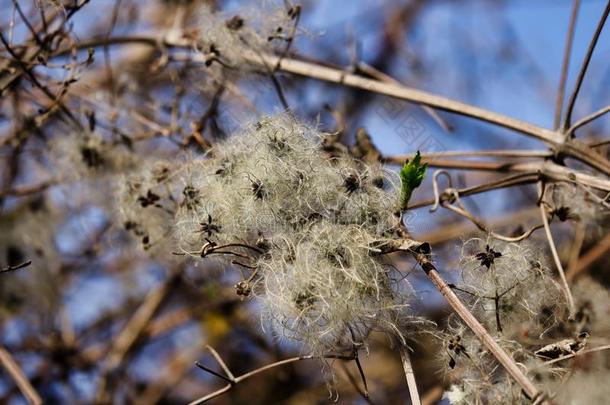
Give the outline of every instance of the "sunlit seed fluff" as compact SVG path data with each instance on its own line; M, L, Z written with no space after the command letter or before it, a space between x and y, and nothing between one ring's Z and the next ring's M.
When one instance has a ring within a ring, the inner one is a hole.
M588 276L582 276L574 285L572 289L576 306L576 313L571 323L575 335L581 332L588 332L592 338L605 337L610 336L610 290Z
M469 404L507 404L522 403L527 401L520 387L504 369L498 366L497 361L474 334L459 320L451 315L447 329L439 333L442 346L443 346L437 357L441 368L453 382L452 386L445 392L444 396L452 404L464 405ZM517 363L534 361L533 357L515 341L496 336L495 340Z
M173 187L172 183L175 168L171 163L164 161L148 162L144 161L139 171L126 175L120 183L118 194L120 213L120 219L124 229L136 238L145 250L149 250L160 245L169 240L171 232L175 208L175 203L172 195Z
M610 210L602 202L602 197L596 196L591 190L590 192L578 186L571 184L560 183L553 186L548 197L555 218L560 221L572 221L577 222L586 227L589 233L598 236L602 233L604 221L610 216Z
M470 304L474 313L489 330L503 333L505 337L521 334L536 336L557 323L565 308L565 304L560 287L554 279L539 252L530 242L511 243L490 239L472 238L463 243L460 262L461 276L457 285L459 295Z
M126 148L113 144L107 140L102 139L98 134L90 133L72 133L67 136L54 138L50 145L49 155L54 162L58 172L62 173L62 181L105 176L111 175L121 172L129 171L135 167L136 159Z
M262 300L264 311L264 326L269 327L275 335L303 342L306 348L316 353L340 349L349 350L353 344L363 344L371 330L382 330L394 335L400 335L399 329L410 299L411 293L407 284L398 280L399 274L373 257L369 246L375 239L371 234L359 227L351 225L337 225L323 221L302 232L292 234L274 242L278 248L257 264L264 275Z
M608 369L603 370L577 370L572 375L568 375L561 384L553 386L557 401L562 404L584 405L591 404L602 404L607 403L610 396L610 384L608 384Z
M326 219L337 223L358 225L381 237L389 232L393 224L391 214L396 206L395 179L379 167L356 163L352 158L327 159L319 149L320 140L316 131L300 124L287 114L266 118L234 135L230 140L219 144L212 150L213 158L202 162L193 160L183 171L183 187L198 198L180 205L175 228L179 242L185 244L184 249L192 248L208 239L217 242L231 240L248 241L261 235L271 236L278 232L296 231L320 219ZM220 228L219 232L198 234L192 231L203 222L209 222L210 218ZM350 191L346 186L346 179L349 175L358 177L361 183L357 191Z
M207 7L203 7L199 13L197 27L201 33L198 48L205 58L206 65L213 66L219 62L230 67L243 69L250 65L253 57L262 53L272 51L275 44L284 45L285 32L289 32L293 22L286 9L269 4L247 9L239 15L216 12Z
M191 161L179 170L181 197L178 202L174 233L181 251L198 257L206 247L238 243L259 248L262 239L266 247L263 254L255 254L257 274L251 290L263 303L263 324L277 336L299 341L309 350L319 353L330 350L349 349L355 344L363 344L371 330L383 330L403 341L403 326L409 322L406 311L411 294L407 283L377 256L371 246L392 236L397 199L398 180L379 165L366 164L347 156L330 159L321 151L319 132L298 122L290 114L280 114L249 125L224 142L215 145L208 159ZM224 254L220 259L230 263L236 257ZM242 247L237 252L251 255L252 251Z

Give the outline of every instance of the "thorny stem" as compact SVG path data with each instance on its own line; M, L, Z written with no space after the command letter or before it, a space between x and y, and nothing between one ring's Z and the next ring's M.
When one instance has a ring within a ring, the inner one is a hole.
M566 278L565 273L558 254L550 228L546 210L542 202L546 190L545 186L539 183L540 195L540 202L539 206L541 217L544 227L547 240L552 253L553 258L563 285L564 293L565 293L569 308L569 318L572 319L576 311L574 301Z

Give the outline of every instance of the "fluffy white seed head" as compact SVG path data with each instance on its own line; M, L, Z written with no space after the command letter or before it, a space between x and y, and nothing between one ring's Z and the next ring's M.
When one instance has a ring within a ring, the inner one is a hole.
M244 9L241 14L228 14L214 11L208 7L204 7L200 10L197 27L201 33L200 38L199 49L207 58L209 66L214 66L219 63L232 68L247 69L251 62L251 58L261 54L273 51L274 47L283 45L294 23L288 11L282 7L278 7L268 3Z
M260 299L263 305L263 324L277 336L302 342L306 350L319 354L338 349L351 349L353 344L363 344L371 330L383 330L403 341L404 326L411 321L406 311L412 293L408 285L392 267L386 265L372 246L395 237L398 179L378 164L368 164L346 155L330 158L323 153L319 132L298 122L290 114L279 114L248 125L229 139L214 146L205 159L191 159L173 166L165 163L147 167L124 182L122 202L124 217L135 235L153 245L167 233L168 216L173 216L173 233L178 244L178 250L196 257L209 256L254 275L240 286L241 290ZM214 247L223 250L222 254L209 254Z
M553 186L550 195L550 202L555 216L561 221L567 220L577 222L586 228L589 234L600 236L604 227L604 223L610 215L610 210L600 202L603 200L595 194L573 184L560 183Z
M383 330L402 338L399 328L404 322L404 316L410 296L407 285L398 281L398 274L373 256L370 246L375 240L370 233L355 225L340 225L321 221L306 231L294 234L277 242L279 248L259 262L258 266L264 275L264 295L260 296L263 303L265 324L271 327L276 336L302 341L308 349L318 354L339 349L350 349L353 344L362 345L371 330Z
M486 327L492 331L503 332L504 336L513 336L522 335L537 336L557 323L559 318L564 314L565 304L560 287L545 264L545 259L539 255L540 250L529 242L511 243L489 239L473 238L464 243L460 260L461 276L457 285L459 295L471 305L473 311Z

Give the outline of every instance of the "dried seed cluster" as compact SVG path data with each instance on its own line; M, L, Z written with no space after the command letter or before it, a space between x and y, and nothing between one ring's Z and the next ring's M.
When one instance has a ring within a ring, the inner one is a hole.
M562 386L561 382L569 371L563 368L567 363L553 363L557 358L576 353L584 349L593 336L608 336L608 291L590 279L585 277L572 288L577 310L573 319L569 318L564 295L531 242L509 243L489 239L473 238L464 243L460 262L461 276L458 283L451 286L517 364L521 364L531 379L542 388L563 398L570 398L575 394L572 388ZM507 404L528 402L521 390L489 354L474 335L455 317L451 315L447 329L439 335L443 348L438 359L454 383L444 396L453 404L481 404L490 403ZM588 363L594 372L580 375L583 380L595 380L602 371L607 372L608 356L599 352Z
M259 6L245 9L243 14L228 15L214 11L207 7L202 7L199 16L197 26L201 33L198 47L205 59L207 66L221 65L232 68L245 69L251 64L251 58L262 53L272 51L275 45L283 44L288 38L287 33L294 23L295 14L292 8L287 10L282 7L274 7L270 5Z
M532 335L536 335L556 323L565 308L560 287L554 280L550 271L546 266L544 258L540 257L535 247L527 242L511 243L473 238L464 243L460 260L461 276L456 291L462 299L469 303L475 316L491 331L503 332L505 336L513 336L526 332Z
M134 209L131 213L146 211L159 219L157 224L151 215L138 219L128 214L133 233L154 243L152 234L163 234L161 226L169 212L174 211L174 233L181 252L198 257L213 257L233 265L244 272L244 280L235 287L239 295L258 297L263 305L263 325L277 336L302 341L307 348L317 353L352 347L363 343L368 333L375 328L387 331L402 339L403 324L409 320L405 311L412 295L406 282L397 280L399 275L380 258L378 247L386 241L395 239L398 178L378 164L368 164L346 155L330 158L322 151L320 133L299 123L289 114L281 114L250 125L228 140L218 144L211 150L209 159L193 159L171 173L155 168L128 181L124 192Z

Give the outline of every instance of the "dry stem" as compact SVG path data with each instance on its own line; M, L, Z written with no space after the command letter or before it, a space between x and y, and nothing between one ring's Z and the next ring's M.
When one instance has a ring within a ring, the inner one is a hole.
M316 356L310 355L294 357L278 361L261 367L236 377L232 373L219 354L210 346L205 346L212 354L225 374L223 375L208 368L198 363L196 363L198 367L228 382L228 384L222 388L214 392L190 402L188 405L196 405L204 403L227 392L236 385L243 381L252 377L260 373L276 367L304 360L309 360L317 358ZM347 356L331 354L320 356L324 358L344 360L354 360L356 359L355 355Z
M410 356L406 347L401 345L400 348L400 353L403 367L405 374L406 379L408 386L412 405L421 405L421 403L415 378L415 375L413 370L411 361Z
M22 370L10 354L4 347L0 347L0 362L7 372L13 379L24 396L31 405L39 405L43 403L40 396L30 383Z
M539 206L541 217L544 227L547 240L556 266L560 277L569 307L570 319L575 315L575 304L567 281L563 267L556 248L550 228L546 210L544 204L540 203ZM544 198L545 187L540 184L540 199L541 203Z

